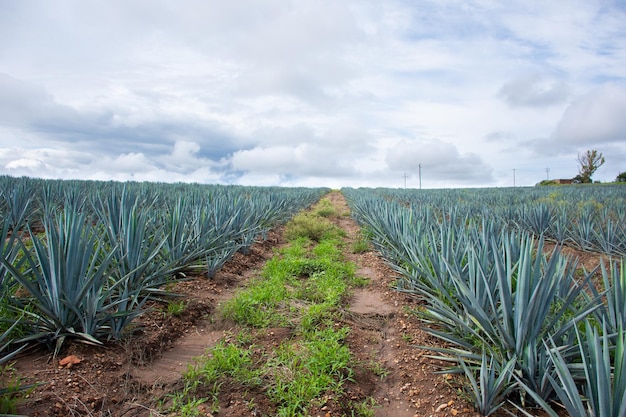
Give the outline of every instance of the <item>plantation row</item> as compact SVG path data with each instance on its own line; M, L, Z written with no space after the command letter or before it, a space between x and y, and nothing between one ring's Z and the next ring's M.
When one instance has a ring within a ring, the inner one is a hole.
M490 218L496 227L522 230L558 243L576 246L583 250L615 255L626 255L626 185L599 185L591 186L569 186L489 189L459 189L431 190L420 192L392 189L375 189L367 192L378 196L383 200L394 200L403 205L412 207L417 216L440 218L445 215L474 219Z
M561 255L558 245L552 253L544 253L545 238L613 254L624 255L626 187L593 187L486 190L434 190L430 191L343 189L354 217L368 232L377 248L399 273L398 289L420 296L425 306L415 313L427 326L427 331L445 342L445 348L438 349L437 357L450 363L449 372L465 374L467 390L479 412L487 416L505 405L523 410L538 405L555 417L555 410L564 405L570 416L626 416L626 331L626 272L623 258L613 259L600 267L602 279L593 279L594 272L577 269L577 261Z
M16 347L30 341L43 342L58 350L67 337L77 337L94 343L121 338L130 322L140 313L148 299L166 294L164 285L189 273L212 275L237 251L245 251L257 237L265 235L269 229L288 220L298 211L318 200L328 189L320 189L199 185L36 180L25 178L0 177L0 310L3 320L0 329L0 364L17 352Z

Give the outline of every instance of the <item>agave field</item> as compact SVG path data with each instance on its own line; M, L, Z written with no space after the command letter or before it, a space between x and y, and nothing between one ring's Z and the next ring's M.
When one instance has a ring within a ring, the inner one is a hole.
M355 219L364 227L379 251L399 274L398 290L414 294L423 301L417 314L429 333L443 342L433 355L449 364L446 372L462 374L466 382L466 391L481 415L490 415L502 407L527 415L534 408L542 407L548 415L595 416L626 416L626 331L626 276L624 257L626 253L626 187L611 185L462 190L343 189ZM565 256L561 250L564 246L600 253L603 260L594 271L579 267L577 258ZM547 251L548 243L555 248Z
M69 337L96 344L122 338L127 328L148 300L164 295L167 283L184 277L191 272L212 275L237 251L245 251L257 237L263 237L271 228L288 220L296 212L318 200L328 189L249 187L205 185L37 180L26 178L0 177L0 306L2 320L0 330L0 363L6 362L28 344L43 343L56 353Z
M398 274L397 289L420 300L419 308L412 312L429 334L441 340L437 347L419 345L448 366L443 372L458 374L480 415L507 412L529 415L541 407L549 416L626 416L626 269L626 187L617 185L582 186L457 190L342 189L353 216L377 250ZM131 325L150 301L166 297L171 283L202 274L210 278L237 252L245 253L255 240L263 239L269 231L320 199L329 189L44 180L0 176L0 365L14 359L26 346L45 345L56 355L70 338L96 345L132 337ZM585 270L563 247L597 254L601 261L595 269Z

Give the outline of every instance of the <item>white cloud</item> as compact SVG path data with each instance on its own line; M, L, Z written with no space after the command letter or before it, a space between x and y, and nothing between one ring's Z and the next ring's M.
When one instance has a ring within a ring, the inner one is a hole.
M479 156L473 153L460 154L454 145L438 140L414 141L410 142L405 140L394 145L388 149L385 160L392 171L408 171L414 174L421 169L424 176L428 176L431 182L439 183L452 182L456 184L486 184L492 182L491 168L483 162Z
M201 148L198 143L189 141L179 140L174 145L172 153L167 157L168 163L176 165L182 165L187 164L195 160L197 155Z
M567 84L561 80L557 80L537 74L532 74L511 80L505 83L500 90L498 95L512 106L543 107L561 103L569 96L569 88Z
M231 162L234 169L256 174L276 174L288 177L292 176L301 177L309 176L320 177L342 177L350 174L350 168L345 162L343 155L336 155L334 151L310 144L301 144L294 147L286 146L262 147L235 152Z
M115 158L111 159L106 159L95 164L96 167L100 167L100 169L105 169L118 174L125 175L129 174L133 177L135 173L144 173L152 170L153 166L149 159L147 159L143 153L131 153L129 154L121 154Z
M26 172L35 173L41 170L46 167L44 162L37 159L22 158L20 159L13 160L6 164L5 168L9 170L9 172Z
M618 142L624 144L626 140L626 95L626 88L613 84L607 84L596 88L586 94L575 99L566 109L553 134L554 140L561 144L579 147L583 145L595 145L605 143Z

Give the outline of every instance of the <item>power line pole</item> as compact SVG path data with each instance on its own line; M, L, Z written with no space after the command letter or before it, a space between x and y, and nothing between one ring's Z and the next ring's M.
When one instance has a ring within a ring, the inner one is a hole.
M419 187L420 191L422 189L421 174L421 164L418 165L419 181Z
M403 175L404 181L404 187L406 190L406 182L407 176L406 171Z
M517 169L513 168L513 187L517 186L516 185L515 176L516 170Z
M549 174L550 168L548 167L545 168L547 176L547 180L549 180Z

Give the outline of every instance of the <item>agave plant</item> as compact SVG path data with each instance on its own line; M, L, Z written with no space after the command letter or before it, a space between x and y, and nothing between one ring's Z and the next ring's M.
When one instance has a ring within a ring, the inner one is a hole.
M157 226L150 208L153 203L144 201L124 189L118 197L114 189L107 200L100 202L97 212L105 231L105 244L112 249L112 263L114 267L111 272L112 281L108 288L112 312L110 316L111 336L117 339L121 337L123 331L133 319L141 313L141 309L150 295L160 291L160 287L166 282L173 270L172 266L162 258L161 249L168 239L163 232L163 226Z
M558 255L558 250L551 254L548 260L543 253L543 240L539 240L536 245L532 238L522 238L517 262L511 263L510 246L505 245L504 251L494 251L495 274L497 282L497 291L491 294L492 300L487 309L472 301L477 297L471 294L460 298L466 312L486 346L495 354L499 352L507 362L515 357L515 369L527 386L544 399L550 399L554 390L548 380L554 371L550 366L549 356L542 341L548 334L561 345L571 344L575 323L592 312L598 305L594 302L583 303L580 293L587 285L575 282L575 264ZM467 291L467 287L459 285L459 291ZM570 287L567 292L563 290L564 283Z
M109 246L117 248L114 255L115 269L113 273L116 280L126 279L131 289L142 289L157 288L164 283L171 271L171 264L162 258L161 249L166 242L166 237L163 231L163 226L157 223L157 219L152 209L155 201L145 201L124 189L118 197L114 190L106 201L101 201L96 212L105 231L106 241Z
M469 365L464 358L459 358L459 363L469 381L468 395L474 399L474 406L479 413L484 416L488 416L494 413L505 404L510 393L516 389L516 384L511 382L516 359L512 358L502 366L501 361L495 360L493 356L488 357L485 351L483 351L479 364Z
M546 400L555 394L548 378L555 373L542 340L549 334L561 343L566 344L572 342L574 323L592 312L597 306L596 299L591 298L585 301L581 294L592 274L582 283L575 281L576 264L559 255L558 248L549 257L543 254L543 238L536 241L530 236L513 232L496 233L488 222L483 223L480 232L468 221L457 222L466 230L454 227L455 221L440 225L438 233L432 231L419 238L406 234L394 246L405 249L394 257L403 261L396 269L405 275L403 290L417 293L424 298L428 306L422 313L422 320L436 325L427 329L429 333L446 341L452 347L435 350L443 354L439 359L447 359L458 365L450 370L456 372L462 370L470 374L465 363L474 363L486 349L493 366L506 372L516 372L527 385ZM502 397L495 403L484 402L491 399L495 401L496 396L472 390L483 397L474 399L482 410L492 410L501 405ZM499 380L512 384L505 391L510 393L514 384L509 376ZM570 352L567 358L572 359L576 356ZM526 401L522 393L521 400Z
M26 312L33 326L33 338L57 343L57 350L66 337L78 337L88 341L98 343L98 338L107 322L106 311L106 284L114 248L107 250L103 245L101 237L86 219L84 214L68 207L54 217L48 216L44 219L45 238L40 238L27 227L33 246L32 250L27 247L23 240L18 240L24 263L23 269L15 265L4 258L0 260L9 273L28 292L30 299L20 301L33 307Z
M611 218L611 213L606 210L603 213L599 227L593 231L593 240L595 244L602 252L607 254L624 255L626 254L626 230L624 224L616 221Z
M33 220L33 216L36 211L36 208L33 203L32 191L26 183L21 183L13 189L2 194L6 211L3 217L9 220L11 229L16 231L20 229L28 219Z
M23 344L16 349L10 347L14 343L14 339L10 337L14 329L22 324L21 317L18 319L13 321L13 323L10 327L0 334L0 365L3 365L14 357L27 346Z
M162 249L162 254L166 262L170 263L173 268L173 273L184 271L203 257L205 251L201 243L201 234L197 226L199 219L195 216L192 203L184 197L179 197L175 203L162 213L162 217L161 222L164 226L164 233L166 237Z
M2 226L0 232L0 257L8 263L21 267L17 262L21 262L19 255L19 248L17 244L18 238L18 233L12 228L15 224L13 219L6 217L2 220ZM15 283L12 279L11 275L7 270L4 264L0 264L0 299L11 293ZM18 227L22 227L21 223Z
M594 286L590 287L593 296L588 298L603 299L607 302L599 303L598 308L594 313L599 322L604 322L608 328L609 333L616 333L620 323L626 323L626 262L623 257L620 261L614 260L610 261L608 270L602 258L600 268L602 272L602 282L604 289L603 293L598 292Z
M572 231L572 240L584 250L593 250L594 246L594 239L596 226L594 212L592 208L585 207L576 220L575 226Z
M553 217L546 235L553 239L558 243L562 245L568 240L570 225L570 219L567 210L563 207L561 207L556 215Z
M22 324L22 315L20 311L13 308L11 300L16 289L17 283L12 276L3 263L0 263L0 309L2 313L0 328L0 356L0 365L11 357L17 352L14 352L1 356L9 347L12 341L8 339L12 336L13 330ZM18 241L18 233L12 228L15 224L13 219L6 217L2 220L2 227L0 231L0 258L14 266L18 269L24 269L24 257L20 256ZM20 223L17 228L21 229L22 225ZM6 339L6 344L2 345Z
M576 329L577 340L581 363L574 364L564 358L559 348L551 341L546 347L555 366L557 376L549 379L556 392L559 400L570 416L575 417L622 417L626 415L626 333L621 322L616 333L607 332L607 325L603 325L603 332L600 336L598 329L587 320L585 324L585 337ZM557 413L547 403L530 391L550 416L558 417Z
M255 229L255 225L249 225L247 216L251 213L245 213L241 204L230 205L225 199L215 199L210 211L205 212L200 215L200 226L202 227L201 238L201 242L205 252L205 265L207 277L212 277L242 246L240 239L244 236L246 231Z
M530 206L524 207L521 228L529 231L535 235L538 236L544 235L549 229L551 225L554 221L555 217L548 206L544 204L535 204Z

